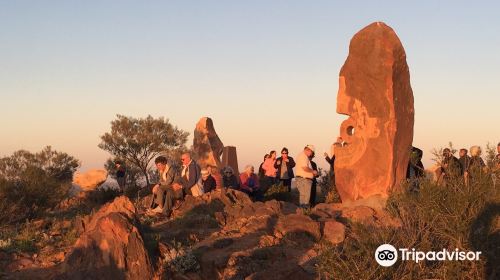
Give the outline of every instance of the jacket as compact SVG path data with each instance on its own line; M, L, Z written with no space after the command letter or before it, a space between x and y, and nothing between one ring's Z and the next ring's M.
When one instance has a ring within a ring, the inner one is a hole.
M185 191L190 189L191 187L197 183L200 177L201 170L197 163L196 163L193 159L188 166L187 169L187 176L183 176L182 172L181 175L181 184L183 188Z
M294 168L296 164L293 158L292 157L288 157L289 162L286 162L286 165L289 179L290 179L294 178L294 174L293 169ZM283 161L282 157L280 157L276 159L274 166L277 170L277 178L280 179L281 175L281 169L283 162ZM279 165L278 163L279 161Z

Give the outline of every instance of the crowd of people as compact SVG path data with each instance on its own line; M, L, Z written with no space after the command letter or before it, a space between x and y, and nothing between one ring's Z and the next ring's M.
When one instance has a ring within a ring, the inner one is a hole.
M274 150L265 155L256 175L253 165L247 165L241 174L236 174L232 167L226 166L219 170L214 167L201 168L189 153L182 154L180 158L183 169L179 170L171 165L166 157L160 156L155 159L155 163L159 176L159 181L152 189L153 198L150 206L149 213L170 215L175 206L187 195L198 196L208 193L218 188L239 190L245 193L254 200L262 200L267 190L274 185L282 185L290 193L293 178L299 194L299 201L300 207L307 208L312 206L316 203L317 179L320 175L317 165L313 160L315 156L315 147L307 144L300 153L294 158L290 156L287 148L283 146L279 158ZM440 184L450 184L459 181L469 184L479 180L487 171L486 164L481 157L482 151L479 146L474 146L469 149L459 149L459 159L455 157L450 149L443 149L442 158L439 167L436 171L436 181ZM422 163L423 151L412 146L406 176L411 191L419 191L419 181L427 175ZM342 143L340 137L332 146L332 156L324 152L324 157L330 168L331 182L335 182L334 164L335 160L334 148ZM125 183L124 177L125 173L122 163L116 162L117 180L121 188ZM500 172L500 143L498 143L493 169Z
M434 170L435 181L440 185L448 185L460 183L467 185L481 181L483 179L491 179L495 185L500 176L500 143L498 143L495 157L490 167L487 166L482 158L482 149L478 146L473 146L468 150L462 147L459 151L459 158L455 157L451 149L447 148L442 150L441 158L438 162L437 169ZM421 161L423 155L423 151L413 146L407 170L407 179L410 184L410 190L418 190L420 180L426 176L424 167ZM487 176L489 170L491 177Z

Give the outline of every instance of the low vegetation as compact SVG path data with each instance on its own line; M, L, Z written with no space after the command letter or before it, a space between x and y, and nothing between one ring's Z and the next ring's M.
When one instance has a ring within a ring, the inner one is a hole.
M387 206L390 213L401 220L402 224L401 228L376 228L359 224L350 224L348 236L343 243L336 246L323 244L319 259L319 272L324 279L487 279L498 279L500 264L498 260L500 244L498 219L500 215L500 195L488 175L484 180L469 186L459 183L452 185L440 186L428 181L421 182L419 193L407 192L395 193L390 196ZM482 251L480 261L425 261L419 263L399 260L392 267L382 267L375 262L374 253L378 246L386 243L391 244L397 248L414 248L420 251L438 251L445 249L452 251L457 248L462 251Z

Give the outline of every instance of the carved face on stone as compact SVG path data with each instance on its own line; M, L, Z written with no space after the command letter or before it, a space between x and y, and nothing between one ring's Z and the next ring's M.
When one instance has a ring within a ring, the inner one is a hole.
M356 34L351 41L348 57L340 72L337 100L337 113L349 116L340 126L340 135L345 145L335 147L336 158L335 163L336 181L342 200L353 200L378 194L386 196L390 188L395 185L396 181L404 178L413 136L413 99L405 53L401 43L392 29L383 23L373 23Z

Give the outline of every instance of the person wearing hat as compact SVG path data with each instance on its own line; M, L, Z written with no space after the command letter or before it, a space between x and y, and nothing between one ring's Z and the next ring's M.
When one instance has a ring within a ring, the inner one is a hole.
M308 145L304 147L304 149L296 158L296 170L295 175L296 181L296 185L300 195L299 200L300 207L305 208L309 207L311 193L312 183L313 178L318 175L317 171L313 170L310 162L310 158L315 150L313 145Z

